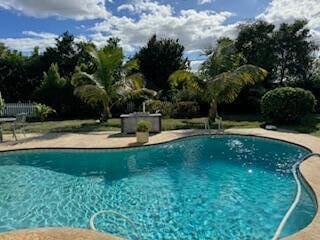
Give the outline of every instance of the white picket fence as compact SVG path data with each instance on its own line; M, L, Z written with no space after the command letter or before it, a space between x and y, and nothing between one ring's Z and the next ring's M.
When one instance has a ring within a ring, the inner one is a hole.
M15 116L20 113L26 113L27 115L27 117L35 117L36 113L34 105L31 103L6 103L5 105L5 109L0 112L1 117L2 116L9 117Z

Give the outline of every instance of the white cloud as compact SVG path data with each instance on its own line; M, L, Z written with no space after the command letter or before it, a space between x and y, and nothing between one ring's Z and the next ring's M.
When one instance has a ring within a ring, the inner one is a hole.
M258 18L261 18L267 21L279 24L283 22L292 22L298 18L303 18L309 20L309 27L314 28L320 27L320 9L319 0L274 0L270 2L270 3L265 12L258 16Z
M198 4L202 5L205 4L211 3L214 1L212 0L198 0Z
M186 48L187 52L202 50L213 45L219 37L225 36L234 37L237 32L236 24L225 24L225 21L233 14L229 12L197 11L195 10L184 10L177 12L168 4L160 4L159 2L150 0L130 0L126 4L118 6L118 11L128 10L134 17L126 16L120 17L111 15L97 23L90 29L91 33L86 37L99 46L105 45L108 38L112 36L119 37L124 48L127 53L132 53L145 44L152 35L156 34L161 37L179 38L181 42ZM25 14L33 16L42 17L55 15L61 17L78 19L93 18L108 14L105 9L104 0L43 0L40 5L38 0L0 0L0 8L19 10ZM10 47L24 51L31 51L35 45L43 49L54 44L54 39L57 35L39 35L39 33L29 32L24 32L25 37L16 39L12 38L0 39Z
M31 31L24 31L23 34L26 37L18 38L8 38L0 39L0 43L1 42L5 43L5 45L12 49L17 49L23 52L31 52L35 46L38 46L42 52L46 47L54 46L55 42L55 37L56 39L57 35L50 33L45 33L43 32L39 33Z
M18 38L4 38L0 39L0 42L2 42L8 47L12 49L16 49L25 53L31 53L35 46L39 47L40 51L44 51L47 47L51 47L55 45L56 41L56 40L59 36L55 34L51 33L44 32L24 31L21 33L25 36L24 37ZM75 39L76 42L87 40L85 36L77 36Z
M312 28L311 29L312 38L316 43L320 44L320 4L319 0L272 0L266 10L261 15L257 16L257 19L262 19L273 23L277 25L284 22L291 23L296 19L307 19L309 22L308 27Z
M204 61L205 60L197 60L195 61L191 61L190 65L191 69L191 71L195 72L199 72L198 71L201 65Z
M173 12L173 8L169 5L162 5L155 1L145 0L131 0L133 1L129 4L125 4L121 5L117 8L118 11L127 10L133 13L138 14L159 14L164 16L168 16L172 14Z
M105 41L110 35L115 36L120 38L126 49L132 51L144 45L151 35L156 34L160 37L164 37L179 38L188 51L202 50L214 44L217 39L222 36L227 36L232 37L236 35L237 31L236 24L226 25L225 21L233 14L229 12L221 12L217 13L212 11L183 10L176 14L170 5L162 5L157 2L153 2L146 0L136 0L127 5L122 5L117 9L121 11L125 9L135 13L139 14L138 18L122 17L113 16L106 20L96 24L92 29L95 33L89 36L95 40L97 35L101 41Z
M106 9L105 2L104 0L40 0L0 0L0 8L3 8L7 10L15 10L20 12L26 15L40 18L43 17L56 16L60 18L69 18L77 20L91 19L102 18L106 18L109 14Z

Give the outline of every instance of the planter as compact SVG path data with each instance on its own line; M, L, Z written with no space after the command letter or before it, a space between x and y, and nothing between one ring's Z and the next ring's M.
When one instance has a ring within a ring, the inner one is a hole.
M149 140L149 132L136 132L136 136L138 144L139 143L147 143Z

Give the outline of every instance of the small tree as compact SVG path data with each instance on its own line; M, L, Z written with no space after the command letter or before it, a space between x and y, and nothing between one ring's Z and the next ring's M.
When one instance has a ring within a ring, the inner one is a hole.
M54 63L53 62L47 72L43 73L43 79L41 85L35 90L34 95L34 99L38 102L51 106L55 109L60 113L66 104L71 104L66 102L65 103L66 94L65 87L67 83L65 79L60 77L58 65Z
M55 88L63 87L64 86L66 82L65 79L60 77L58 65L56 63L52 63L47 73L45 72L43 77L43 81L40 87L40 89Z
M243 87L253 85L258 82L262 81L268 75L267 71L261 68L251 65L243 65L235 70L227 72L220 74L215 77L211 79L207 79L205 88L206 90L206 98L210 106L209 116L209 120L211 123L214 122L217 115L218 104L225 103L232 103L236 99Z

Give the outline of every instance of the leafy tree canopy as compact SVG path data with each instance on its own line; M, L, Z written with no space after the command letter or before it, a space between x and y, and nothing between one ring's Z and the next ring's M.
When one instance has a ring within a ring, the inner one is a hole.
M183 56L184 50L184 46L180 44L179 40L169 39L162 39L158 40L156 34L148 41L147 45L140 49L140 50L135 57L139 60L140 68L141 73L145 76L148 88L159 90L166 92L171 88L168 81L169 76L174 72L178 70L182 70L188 68L189 61Z
M201 76L206 79L207 78L211 78L221 73L233 70L242 65L246 62L246 60L243 55L243 54L238 51L235 46L235 42L228 38L222 38L217 41L217 46L213 48L206 51L206 54L209 58L201 65L200 70Z
M89 46L95 46L89 42L75 42L74 36L68 32L65 32L56 39L56 43L54 47L47 48L41 57L41 61L43 65L43 69L47 70L52 63L56 63L60 70L61 75L64 77L71 77L74 71L76 66L82 63L86 64L89 69L94 70L94 68L91 56L87 53L86 48Z
M253 23L243 24L239 26L240 31L237 38L235 42L235 46L238 52L242 53L248 64L253 64L263 68L270 72L270 74L273 69L275 64L275 55L273 47L274 43L274 40L272 35L275 28L274 25L264 21L258 21Z
M284 23L280 25L280 28L273 33L274 44L275 58L276 65L273 71L275 75L275 79L282 85L286 84L289 85L295 82L300 82L308 80L311 69L314 62L314 53L317 48L315 44L311 40L310 29L307 28L307 21L303 20L297 20L292 24Z

